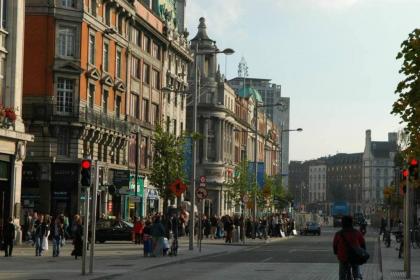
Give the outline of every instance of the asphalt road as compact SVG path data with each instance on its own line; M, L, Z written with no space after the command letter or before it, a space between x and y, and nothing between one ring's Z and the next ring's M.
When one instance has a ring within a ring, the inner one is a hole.
M334 233L337 229L331 228L324 228L321 236L299 236L289 240L255 246L250 246L239 251L198 258L184 262L171 263L163 267L151 268L141 271L140 275L149 280L160 279L182 280L189 279L199 280L230 279L256 279L260 280L279 279L308 280L321 280L338 279L338 264L332 250L332 241ZM378 279L377 257L375 253L376 248L375 238L369 234L366 239L369 253L372 257L368 263L363 268L364 279ZM134 279L134 275L125 274L116 279Z

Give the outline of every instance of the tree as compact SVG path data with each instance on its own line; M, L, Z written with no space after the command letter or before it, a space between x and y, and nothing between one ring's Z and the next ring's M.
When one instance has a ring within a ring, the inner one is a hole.
M241 202L244 195L250 191L251 184L250 181L251 176L250 175L248 165L248 161L244 160L242 160L235 169L235 173L232 181L227 183L229 196L232 198L235 206L240 205Z
M178 137L164 130L161 126L157 126L154 136L154 141L153 145L154 149L153 158L153 163L151 169L151 174L149 178L152 185L157 188L160 196L163 200L163 210L165 214L167 212L168 202L169 199L173 199L175 196L169 188L169 185L179 178L183 180L185 176L184 173L184 140L182 136Z
M401 49L396 58L399 59L404 59L399 73L405 76L404 80L399 83L394 93L398 95L398 99L394 102L392 112L390 113L401 116L401 122L406 124L404 130L408 137L408 154L415 156L420 155L420 29L416 29L410 33L408 39L401 44Z

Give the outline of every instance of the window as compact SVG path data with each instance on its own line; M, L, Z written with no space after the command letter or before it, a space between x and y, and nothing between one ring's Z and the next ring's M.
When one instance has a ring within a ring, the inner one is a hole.
M166 123L166 130L169 134L170 124L170 118L171 117L167 116Z
M105 21L106 25L110 26L111 24L111 8L110 4L107 4L105 7Z
M143 82L146 84L150 84L150 66L146 64L144 64L143 67Z
M59 132L57 136L57 155L63 156L67 156L69 155L70 147L70 137L69 128L67 127L59 127Z
M158 45L155 43L152 44L151 54L153 57L160 60L160 49L159 45Z
M174 102L175 108L178 104L178 95L175 91L174 98Z
M158 105L153 103L151 105L151 123L152 125L156 125L159 121L159 112Z
M152 84L155 89L159 89L160 87L160 73L158 71L154 70L151 71L153 72L152 79Z
M123 29L124 31L123 24L123 20L124 16L123 18L122 14L118 14L118 19L117 23L118 33L122 35L123 35Z
M170 104L171 102L171 91L168 91L167 94L167 103Z
M108 112L108 102L109 92L108 90L104 90L103 92L102 103L102 109L104 114L107 114Z
M183 129L184 126L182 121L180 124L180 135L184 134L183 133L184 127Z
M131 76L135 77L136 78L140 79L139 63L139 59L135 57L132 57L131 60Z
M76 8L76 0L61 0L61 3L62 7L71 8Z
M109 70L109 44L108 42L104 42L103 49L103 71L108 72Z
M183 95L181 95L181 110L184 110L184 108L185 96Z
M93 84L89 84L88 101L88 105L90 108L94 108L95 89L95 85Z
M121 49L117 48L116 55L116 76L117 78L121 78L121 70L122 56Z
M95 64L95 34L93 33L92 32L89 36L89 63L93 65Z
M140 47L141 47L140 32L137 28L133 27L131 33L131 42Z
M97 5L96 0L90 0L89 3L89 11L95 18L97 15Z
M136 94L135 93L131 93L130 98L130 114L131 116L136 118L139 119L139 96Z
M140 166L141 168L145 168L147 167L148 153L147 155L148 149L148 142L146 137L142 136L141 138L140 147Z
M142 119L144 122L148 122L149 120L149 101L147 99L143 99L142 102Z
M59 40L58 44L59 50L59 55L65 57L74 57L75 53L75 29L71 27L60 27L59 30Z
M72 111L73 100L74 86L74 80L63 78L59 78L57 84L57 112L64 113L71 113Z
M117 96L116 99L115 109L115 113L117 118L120 118L121 110L121 96Z
M177 131L177 120L175 119L173 119L173 127L174 125L173 130L174 135L176 135Z
M143 45L143 50L149 53L150 53L150 50L151 46L150 48L151 41L149 37L147 36L142 37L144 38Z

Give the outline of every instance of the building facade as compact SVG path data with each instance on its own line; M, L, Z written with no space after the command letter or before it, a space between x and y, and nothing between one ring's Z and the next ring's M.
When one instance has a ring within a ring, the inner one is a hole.
M363 155L363 180L362 191L363 209L366 214L374 213L377 208L382 206L383 200L383 193L384 187L390 186L395 181L395 174L399 174L395 170L395 164L394 159L398 149L398 137L397 133L388 133L388 141L372 141L371 130L366 130L365 143L365 147Z
M351 213L356 213L361 212L362 204L362 187L363 153L346 154L342 153L327 158L327 194L328 210L331 210L331 207L334 202L340 202L345 201L349 203Z
M289 180L289 190L294 197L295 207L300 210L304 211L309 201L309 161L291 161L289 167L289 173L290 171Z
M326 213L328 208L327 203L326 189L327 181L327 164L323 161L318 161L309 165L309 202L308 209L312 211L316 211L317 212L322 211L322 213Z
M30 155L25 162L25 193L28 210L36 210L53 214L61 213L72 214L80 211L82 193L79 184L80 162L81 158L91 158L99 168L99 213L123 218L157 212L163 207L157 191L148 181L153 159L153 133L157 125L163 125L164 119L170 117L175 132L178 136L183 129L182 121L185 117L185 100L179 99L171 109L166 102L168 94L162 94L163 85L171 84L182 90L186 85L186 77L177 74L187 73L187 66L191 59L185 37L174 25L174 18L180 18L174 11L174 5L185 8L185 1L170 1L159 6L158 1L100 0L74 0L58 1L32 0L27 2L26 25L25 36L28 40L25 50L24 114L29 127L39 140L29 147ZM117 187L116 181L123 174L129 182ZM181 123L174 125L174 119ZM173 93L170 99L177 98Z
M0 3L0 119L0 240L3 233L3 227L9 217L13 218L15 224L19 225L22 213L21 208L21 197L22 165L26 155L26 143L34 141L33 135L25 133L25 127L22 118L22 97L24 26L25 0L1 0ZM17 240L19 241L21 237L20 231L18 230Z
M215 43L207 34L205 19L201 17L197 34L191 41L191 50L196 53L195 58L199 74L198 95L198 112L197 121L198 131L202 136L197 145L197 177L206 176L209 194L205 204L205 212L209 215L222 215L240 211L239 207L235 209L229 194L228 184L233 177L236 164L243 160L254 162L263 163L265 173L272 175L277 174L277 168L273 169L277 160L276 153L277 127L267 118L263 112L258 112L258 127L257 160L254 159L255 133L253 133L255 125L252 121L255 107L257 103L262 101L259 94L250 94L240 95L225 81L217 64L216 53L218 49ZM192 132L193 120L193 109L192 102L187 104L187 130ZM196 80L194 68L190 67L189 76L191 97L194 93Z

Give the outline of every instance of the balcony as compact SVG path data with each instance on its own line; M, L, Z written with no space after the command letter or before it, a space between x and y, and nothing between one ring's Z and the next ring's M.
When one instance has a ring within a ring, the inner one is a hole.
M32 104L23 104L23 117L26 121L30 121L34 122L41 121L50 123L53 122L59 123L60 122L74 123L89 124L98 127L115 131L127 135L130 133L130 127L129 123L114 116L110 116L92 108L75 106L69 109L72 112L58 112L56 104L50 103L32 103Z

